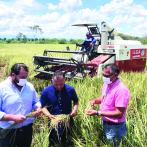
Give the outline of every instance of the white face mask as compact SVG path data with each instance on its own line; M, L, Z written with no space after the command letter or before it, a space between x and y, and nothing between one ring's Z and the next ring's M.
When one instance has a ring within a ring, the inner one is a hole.
M15 83L19 86L24 86L26 84L27 80L28 79L19 79L15 77Z
M109 85L110 84L113 82L109 80L111 79L103 76L103 81L104 83Z
M19 83L17 83L17 85L22 86L24 86L26 84L27 80L28 79L19 79Z

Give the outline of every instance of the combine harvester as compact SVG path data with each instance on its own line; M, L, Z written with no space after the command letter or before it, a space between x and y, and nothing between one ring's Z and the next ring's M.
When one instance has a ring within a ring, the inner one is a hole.
M97 41L91 53L87 54L82 51L82 47L77 47L76 45L76 49L78 48L78 51L52 50L44 50L43 55L35 55L33 56L33 60L35 67L35 71L40 73L35 76L35 77L43 79L47 79L52 77L53 73L57 71L61 71L65 73L65 77L68 78L83 79L87 76L93 77L95 74L98 77L102 76L102 68L106 65L110 63L114 63L118 65L120 69L120 71L129 72L142 71L145 69L146 65L147 47L146 45L142 45L139 41L128 40L124 40L119 36L117 36L117 31L116 33L115 29L111 28L104 22L102 22L101 27L101 33L100 31L97 25L98 24L76 24L71 26L80 26L87 27L88 30L91 34Z

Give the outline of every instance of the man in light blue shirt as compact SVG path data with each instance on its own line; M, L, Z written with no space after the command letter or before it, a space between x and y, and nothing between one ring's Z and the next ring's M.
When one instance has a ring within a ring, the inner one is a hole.
M0 83L0 126L1 130L7 129L10 126L14 123L17 123L5 137L1 137L0 140L0 147L6 146L9 147L30 147L32 139L32 123L34 119L34 117L32 117L26 118L25 114L26 115L35 110L34 116L36 116L40 115L42 111L41 109L41 105L33 85L31 83L27 82L28 72L28 68L25 64L21 63L16 63L11 69L11 76L10 76L4 81ZM0 135L5 135L3 134L0 133ZM11 137L15 136L15 138Z

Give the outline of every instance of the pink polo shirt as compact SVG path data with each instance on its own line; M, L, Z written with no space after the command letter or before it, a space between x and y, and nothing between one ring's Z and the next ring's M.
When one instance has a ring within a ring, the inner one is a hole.
M104 112L113 111L117 110L116 109L116 107L125 107L125 111L121 119L113 118L102 116L102 119L106 121L109 121L117 123L124 122L125 120L127 105L128 101L130 97L130 94L128 89L124 84L124 83L119 80L121 79L117 79L115 82L109 85L108 85L104 83L102 89L102 97L106 93L108 89L110 89L107 94L106 94L104 98L102 98L101 106L101 109L100 110Z

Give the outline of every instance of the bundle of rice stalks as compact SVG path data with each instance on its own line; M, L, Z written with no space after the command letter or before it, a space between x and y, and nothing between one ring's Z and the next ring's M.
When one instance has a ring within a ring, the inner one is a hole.
M58 139L59 140L60 140L59 133L59 128L61 127L65 128L63 130L65 129L65 131L70 130L71 132L70 125L70 117L68 113L68 115L64 114L59 114L61 115L55 115L55 119L51 119L49 125L50 123L49 129L49 133L45 140L44 141L43 145L45 143L49 136L53 128L54 129L55 129L57 133Z

